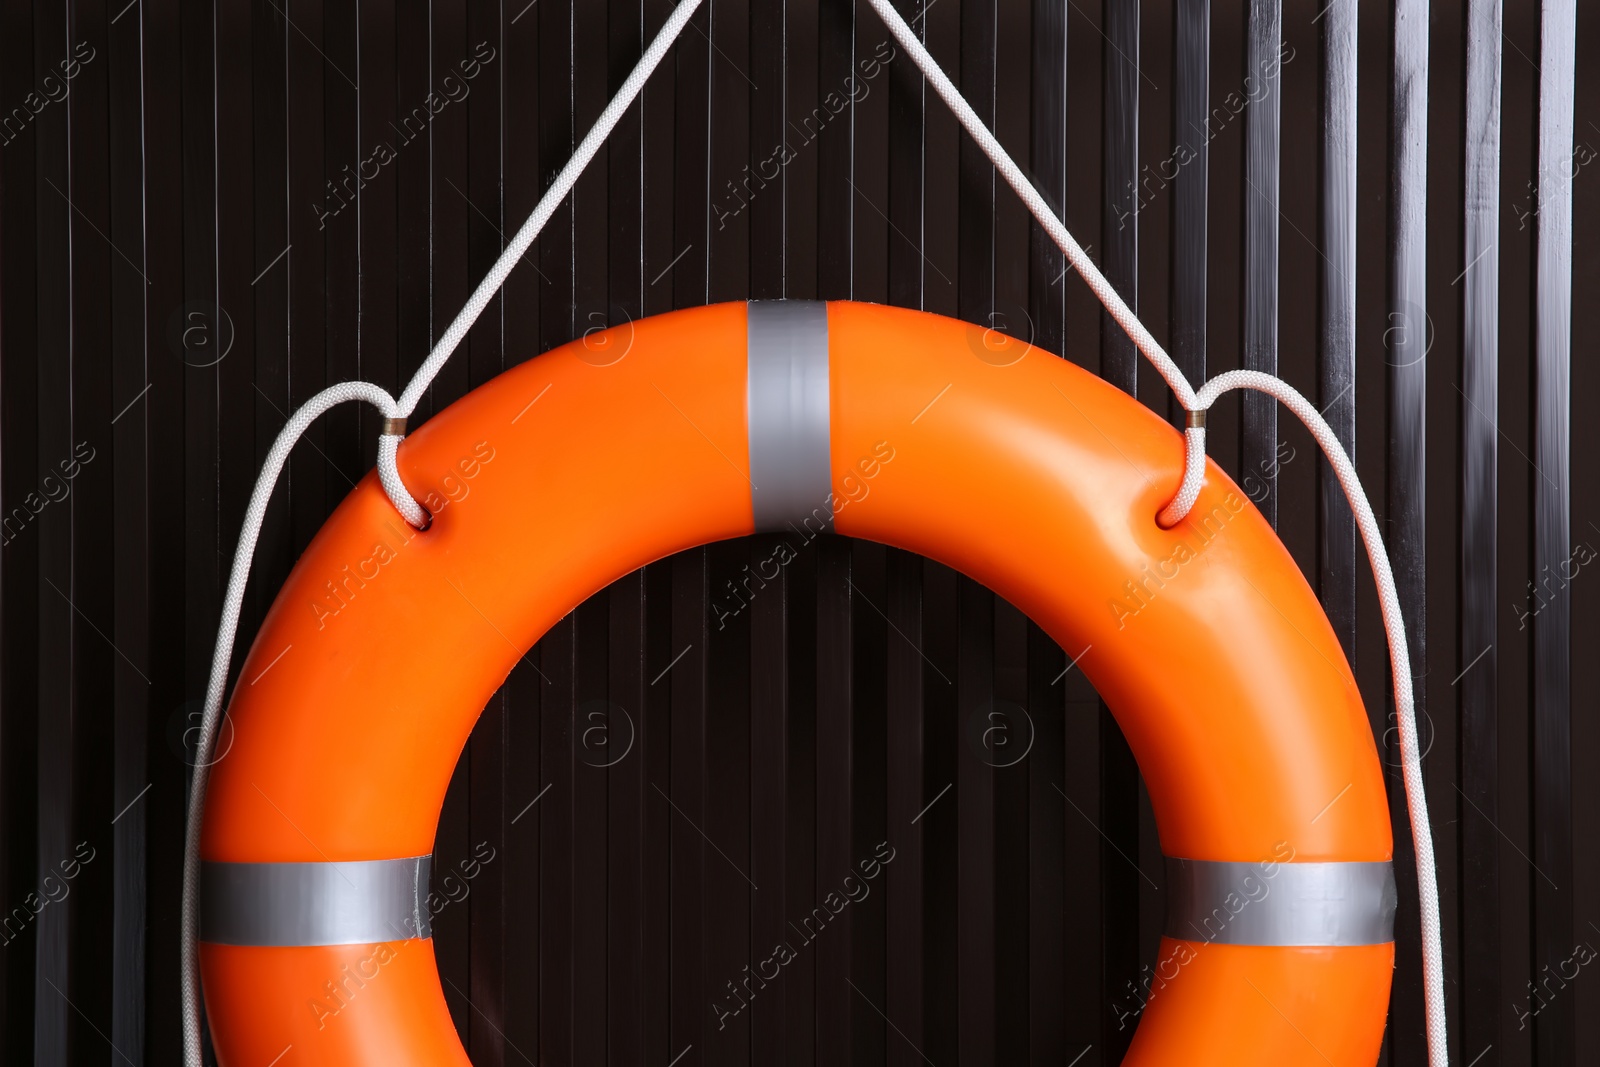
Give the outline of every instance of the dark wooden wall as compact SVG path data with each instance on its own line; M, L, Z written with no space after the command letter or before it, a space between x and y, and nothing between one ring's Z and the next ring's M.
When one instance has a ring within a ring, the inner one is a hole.
M173 1063L178 1053L177 919L187 760L233 543L260 460L290 410L327 383L361 376L398 391L666 16L669 0L358 1L0 0L0 902L14 920L0 948L0 1059L8 1064ZM1240 365L1276 370L1319 401L1354 451L1389 538L1411 630L1440 872L1454 1062L1475 1067L1600 1063L1600 965L1573 967L1600 942L1600 561L1596 334L1600 269L1600 19L1574 2L1255 0L901 0L939 59L1192 377ZM476 1064L1116 1064L1132 1032L1162 921L1162 867L1150 809L1121 736L1067 657L1012 607L947 569L870 544L822 538L729 619L728 583L775 544L761 536L661 560L598 594L552 630L489 706L462 759L439 826L437 939L446 994ZM597 324L744 297L850 298L922 307L1025 335L1171 412L1165 392L911 68L867 6L847 0L708 0L666 65L434 388L424 412ZM1402 909L1386 1064L1424 1062L1415 897L1375 596L1345 505L1296 420L1234 394L1213 415L1212 451L1277 523L1351 652L1392 782ZM374 458L376 419L348 407L325 418L298 448L264 530L241 648L299 551ZM895 850L886 872L738 1014L728 988L882 840ZM781 177L747 183L787 143ZM994 707L1007 743L982 743ZM821 124L831 93L855 100Z

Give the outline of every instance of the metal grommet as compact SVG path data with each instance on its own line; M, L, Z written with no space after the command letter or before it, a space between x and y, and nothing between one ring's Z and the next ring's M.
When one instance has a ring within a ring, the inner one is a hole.
M1207 409L1186 410L1186 420L1185 424L1188 429L1206 429Z
M405 436L407 429L407 417L390 417L384 419L382 431L383 436Z

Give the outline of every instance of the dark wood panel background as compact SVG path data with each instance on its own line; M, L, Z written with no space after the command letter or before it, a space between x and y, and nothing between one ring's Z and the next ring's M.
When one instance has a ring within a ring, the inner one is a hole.
M398 391L666 17L670 0L375 0L327 5L298 0L0 0L0 907L0 1059L9 1064L173 1063L178 1055L177 915L188 757L232 547L258 465L289 411L327 383L361 376ZM1411 631L1441 882L1454 1063L1564 1067L1600 1062L1600 975L1600 870L1600 742L1599 419L1574 417L1600 389L1600 177L1600 21L1573 1L899 0L940 61L1189 374L1274 367L1318 402L1354 452L1390 541ZM447 1000L476 1064L1116 1064L1146 999L1164 902L1157 830L1126 744L1065 653L1009 604L943 566L867 543L821 537L753 597L733 585L777 543L763 535L653 563L585 602L546 636L486 708L447 796L437 844L438 948ZM862 4L846 0L707 0L671 57L424 402L423 416L512 365L602 325L691 305L756 297L849 298L920 307L1026 336L1173 414L1167 394ZM1212 452L1277 523L1351 654L1391 778L1402 905L1386 1065L1424 1062L1415 893L1377 602L1346 504L1296 420L1235 394L1213 413ZM322 420L299 447L269 515L246 613L246 640L300 550L375 456L374 416L346 408ZM745 973L882 841L895 853L882 875L767 983Z

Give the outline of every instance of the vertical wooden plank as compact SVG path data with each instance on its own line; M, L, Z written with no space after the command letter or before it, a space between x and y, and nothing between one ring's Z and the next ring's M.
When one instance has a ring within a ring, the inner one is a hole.
M572 755L570 971L573 1063L604 1063L607 1052L607 993L608 927L606 906L608 841L607 744L614 728L620 733L622 716L614 712L608 695L609 663L609 597L597 594L574 610L574 699L569 742Z
M399 219L397 199L398 182L394 158L404 147L395 129L398 120L396 10L393 0L361 6L357 40L359 51L357 81L366 87L358 96L358 169L371 158L364 171L357 218L346 221L359 230L359 284L360 332L357 352L361 379L376 383L397 395L406 383L399 381L396 335L398 286L397 231L413 223ZM367 405L359 405L362 470L375 466L377 440L381 426L379 414ZM497 72L476 83L478 92L499 94Z
M1495 648L1496 688L1499 849L1500 993L1503 1003L1498 1041L1485 1059L1497 1059L1501 1067L1532 1067L1535 1060L1534 991L1528 984L1537 978L1533 959L1535 894L1544 877L1533 865L1533 710L1530 698L1533 612L1539 605L1528 585L1533 574L1530 505L1539 475L1531 463L1532 379L1535 287L1533 221L1537 153L1539 73L1535 61L1539 36L1538 5L1501 5L1501 113L1499 179L1505 202L1497 219L1499 288L1506 297L1498 302L1498 407L1493 413L1503 454L1497 470L1497 592L1501 599L1498 642Z
M676 128L672 118L676 113L675 72L685 47L681 44L642 91L639 114L642 127L641 210L644 255L640 265L643 290L642 314L656 314L673 309L677 255L684 250L677 231L677 217L674 209L676 172L674 164ZM644 40L652 40L674 7L670 0L642 0L640 9Z
M396 262L400 295L397 305L396 348L398 355L398 381L406 382L426 358L436 332L431 296L434 187L427 97L432 90L431 11L430 6L396 4L396 84L398 116L394 130L398 160L394 161L397 207ZM531 49L524 57L529 82L535 82L541 69L535 61L537 53ZM517 139L536 160L542 137L535 135ZM530 184L542 188L537 176L524 175L525 183L512 182L508 195L515 195ZM525 18L519 25L537 47L536 18ZM417 419L425 418L433 409L431 395L424 395L418 406ZM530 105L540 103L536 84L528 88ZM519 69L508 62L507 78L515 77ZM543 116L544 111L530 108L528 114ZM447 186L441 191L455 197Z
M825 0L784 0L784 53L782 63L785 135L793 156L783 169L784 214L784 296L793 299L813 299L818 295L819 215L819 179L821 155L816 125L819 105L820 9ZM798 607L799 599L790 601Z
M1102 0L1103 64L1102 142L1103 270L1109 281L1137 313L1138 309L1138 197L1139 0ZM1134 396L1137 390L1137 364L1139 356L1130 338L1106 315L1102 325L1101 374L1108 381Z
M1279 220L1277 281L1278 297L1275 342L1279 377L1294 383L1316 404L1320 346L1320 296L1325 263L1322 257L1320 172L1324 137L1320 35L1323 20L1311 22L1328 0L1305 11L1284 5L1279 50L1267 58L1263 69L1252 69L1245 94L1267 92L1279 102L1278 131L1279 184L1277 210ZM1279 520L1276 531L1315 590L1319 580L1318 448L1291 413L1279 406L1274 452L1268 457L1268 474L1276 468L1283 474L1276 486ZM1266 484L1253 482L1254 495L1261 496Z
M543 762L543 733L546 708L558 696L538 667L546 651L541 643L514 668L506 684L507 707L505 713L506 763L508 768L505 807L509 816L503 845L492 862L502 865L506 892L518 905L506 909L502 917L507 944L519 950L508 952L504 959L505 1002L513 1008L504 1016L502 1062L532 1066L537 1064L543 1038L545 1015L540 990L546 900L543 881L544 819L543 805L554 796Z
M672 989L672 1049L686 1051L685 1061L703 1062L710 1028L707 1024L707 1004L723 1003L732 1011L731 989L711 987L704 961L704 894L708 862L722 862L705 844L702 830L706 795L706 652L708 639L704 609L707 595L704 549L677 555L672 563L673 643L689 650L671 671L672 695L671 783L651 783L671 810Z
M1103 0L1102 203L1103 269L1108 279L1134 310L1138 311L1138 197L1139 0ZM1102 703L1101 720L1099 827L1105 836L1101 846L1102 938L1102 996L1137 979L1139 960L1140 875L1122 857L1139 855L1139 777L1133 756L1109 712ZM1139 356L1130 338L1106 315L1102 315L1101 374L1108 382L1136 395ZM1101 1017L1101 1043L1104 1062L1118 1062L1126 1052L1133 1028L1122 1028L1110 1008Z
M1250 103L1244 109L1245 162L1243 255L1242 368L1278 374L1279 144L1281 107L1279 61L1282 36L1282 0L1251 0L1247 25L1245 82ZM1243 391L1241 469L1249 476L1261 479L1268 490L1256 504L1270 523L1277 525L1278 505L1276 459L1278 438L1277 401L1261 392Z
M112 844L116 863L112 955L114 997L108 1034L111 1045L138 1061L147 1056L146 1037L149 909L149 791L160 772L176 781L179 764L148 744L156 695L152 651L152 528L150 408L140 394L151 384L146 326L151 316L143 198L140 20L112 12L106 30L110 198L108 235L139 268L115 271L111 291L110 413L106 436L114 473L113 528L118 531L112 552L113 641L133 662L114 660L116 694L112 765ZM235 38L235 54L249 51L248 18L244 32ZM0 813L0 833L13 831ZM0 1021L0 1048L4 1048L4 1023ZM112 268L127 266L118 258Z
M467 0L435 0L429 6L428 94L419 101L429 114L426 139L416 146L429 154L431 166L430 243L430 345L443 334L473 289L470 249L474 235L492 226L479 213L493 214L492 203L487 211L470 201L470 96L463 96L459 65L472 52L468 32ZM486 323L467 338L462 349L445 364L429 390L426 411L439 411L466 392L471 380L469 355L473 340L492 327ZM568 136L575 120L570 88L557 120ZM570 20L562 20L560 4L549 4L545 14L564 29L563 40L571 31ZM553 75L542 63L546 78L556 77L565 88L572 83L568 72L560 66ZM563 341L573 336L570 330L559 337ZM557 153L564 160L570 149Z
M950 225L948 220L958 217L961 192L961 177L967 164L960 150L968 138L951 112L917 77L922 99L923 131L921 151L923 224L920 231L921 257L924 264L922 309L955 317L960 313L960 227ZM942 3L919 6L915 25L933 57L952 78L957 77L964 52L963 4ZM903 57L899 64L909 68L915 65Z
M1206 379L1208 229L1210 26L1210 0L1178 0L1174 5L1174 65L1172 158L1176 173L1172 180L1171 329L1172 357L1189 380L1197 385ZM1168 408L1175 418L1181 411L1174 398Z
M248 6L217 8L214 44L215 145L214 150L216 277L212 296L185 306L176 318L178 353L184 362L202 373L195 375L197 389L216 395L219 565L229 567L258 470L256 410L263 400L256 387L258 324L253 281L283 246L271 250L258 264L255 159L252 150L256 138L254 16ZM232 663L235 678L268 600L262 596L246 601ZM328 425L341 430L343 484L352 484L359 468L349 435L358 414L352 404ZM353 19L334 19L327 46L331 59L353 70ZM347 124L353 91L335 114L346 121L343 129L329 126L330 150L340 161L353 152L354 137ZM354 232L354 211L341 232L344 270L339 280L346 285L356 282L355 264L350 258ZM341 378L355 377L355 339L347 336L343 350L352 359L337 370ZM291 204L287 211L313 214L313 204ZM270 156L265 181L274 182L276 157ZM349 300L345 325L355 314L355 301ZM281 305L269 297L264 306L269 313ZM337 454L330 439L329 456Z
M672 594L673 564L657 562L644 570L645 658L648 677L638 743L640 760L629 770L639 778L640 816L643 837L641 891L643 899L638 918L642 937L642 983L645 993L641 1026L644 1050L635 1063L668 1062L684 1050L672 1043L672 1012L675 999L672 981L672 907L668 892L656 891L656 887L672 886L675 812L662 801L658 788L671 788L673 684L667 679L682 661L673 662L680 650L674 647L674 598Z
M359 92L360 60L358 9L353 5L332 8L326 15L322 48L330 69L340 72L323 84L324 190L330 182L352 201L344 224L321 229L326 270L323 298L326 308L327 379L330 383L360 378L361 306L361 272L360 219L365 182L362 173L366 149L362 146ZM344 404L326 415L325 457L330 469L328 511L338 503L364 472L362 455L377 446L362 441L362 404ZM229 384L225 380L221 426L223 520L231 524L233 515L242 515L253 480L248 462L237 476L228 462L230 430L227 417ZM219 225L226 232L227 221L233 214L227 181L249 164L244 152L230 152L225 121L218 121ZM227 287L220 303L247 287L255 272L246 273L234 283L226 249L231 242L219 240L219 281ZM231 115L228 89L233 77L218 66L219 118ZM316 214L314 205L290 204L292 214ZM237 494L244 502L236 509L229 507L229 494ZM219 35L229 32L219 13ZM248 193L248 182L240 179L241 193Z
M1466 809L1459 790L1459 720L1450 710L1455 687L1449 684L1468 663L1454 656L1459 610L1459 531L1434 521L1427 534L1429 645L1436 653L1426 685L1432 714L1419 723L1432 826L1445 958L1444 999L1448 1018L1460 1018L1460 986L1451 973L1449 960L1459 957L1458 931L1461 900L1461 837L1447 828L1460 825ZM1458 286L1451 285L1465 262L1450 266L1462 244L1465 206L1461 168L1465 119L1464 49L1459 46L1435 49L1430 60L1430 79L1455 91L1436 93L1429 105L1429 241L1437 251L1429 277L1428 304L1436 310L1428 322L1425 353L1461 352L1460 318L1450 311ZM1432 373L1427 384L1433 464L1445 470L1459 469L1460 397L1456 375ZM1431 516L1459 514L1461 485L1457 478L1439 476L1429 481L1426 510ZM1430 35L1437 41L1465 41L1465 12L1459 4L1436 8L1429 17ZM1389 760L1399 765L1397 736Z
M1534 883L1534 965L1537 983L1561 969L1574 950L1571 712L1571 598L1562 586L1571 570L1570 411L1572 288L1572 210L1576 4L1573 0L1546 0L1541 6L1535 249L1533 388L1533 464L1541 476L1533 482L1533 559L1535 582L1547 596L1532 625L1533 806L1533 860L1551 881ZM1575 1063L1575 998L1551 995L1535 1019L1535 1052L1539 1063Z
M994 698L994 594L969 578L960 577L959 585L957 707L956 761L957 847L960 860L957 895L960 1015L958 1021L959 1063L991 1066L997 1063L996 976L996 863L994 770L967 739L975 725L980 729Z
M1322 78L1321 286L1318 384L1320 409L1349 455L1355 456L1356 237L1357 193L1357 46L1358 6L1355 0L1333 0L1321 17ZM1353 514L1330 464L1318 455L1320 535L1319 596L1348 657L1353 658L1356 628L1356 585L1360 566Z
M1067 78L1067 6L1042 0L1034 0L1031 12L1030 167L1036 187L1059 216L1065 217L1069 168L1066 140L1069 116L1075 110L1068 105ZM1040 227L1029 225L1030 317L1035 326L1035 343L1047 351L1061 355L1066 349L1066 292L1076 282L1068 277L1064 255Z
M1058 789L1065 776L1066 722L1067 707L1058 681L1068 662L1061 649L1034 623L1026 628L1028 742L1031 746L1025 764L1029 794L1028 879L1028 1063L1039 1067L1068 1063L1085 1048L1076 1036L1097 1023L1096 1013L1068 1009L1068 972L1082 965L1067 953L1068 927L1082 920L1067 907L1067 882L1085 877L1069 858L1065 828L1069 813Z
M612 140L608 137L580 179L571 198L571 216L575 323L569 338L583 336L593 329L621 322L622 317L609 298L610 223L608 190L610 182ZM605 4L572 0L571 27L566 75L571 87L572 113L571 146L558 158L564 164L579 141L590 131L612 96L608 64L602 60L609 50Z
M548 105L542 85L540 7L509 6L502 12L501 45L485 78L492 78L503 98L501 141L501 227L503 235L514 234L533 210L549 181L547 173L560 165L544 153L544 136L529 134L541 126L534 116L541 116ZM533 358L542 351L542 313L549 280L542 259L546 239L542 237L527 260L508 276L501 301L504 356L509 365ZM404 203L400 207L402 217L407 217Z
M730 1017L704 1003L698 1006L706 1038L698 1053L702 1063L736 1065L751 1063L752 1005L768 998L772 991L754 967L766 955L753 956L750 938L752 898L762 883L750 877L751 844L750 713L752 642L749 609L730 622L706 626L705 804L703 817L696 819L710 850L704 872L703 906L704 970L707 993L737 1011ZM725 603L729 596L761 597L749 575L750 543L738 539L709 547L707 551L712 603Z
M799 121L814 141L817 161L816 238L817 287L813 295L819 299L851 299L854 293L852 241L856 233L855 212L869 210L854 190L852 116L839 89L852 72L854 45L854 6L819 1L817 6L815 99L812 115Z
M880 57L891 55L893 43L880 17L864 4L855 5L848 66L841 69L841 78L832 88L851 102L840 119L847 119L851 148L852 223L851 248L852 299L880 304L888 300L889 259L894 246L913 245L915 237L894 232L891 226L889 147L889 96L869 73L881 64Z
M924 172L922 153L926 107L923 82L913 63L899 57L899 48L891 44L885 55L894 55L874 82L874 90L888 96L887 135L888 165L888 202L883 206L897 235L889 244L888 275L888 299L892 305L917 308L923 307L926 243L923 188ZM919 0L896 0L896 8L904 19L918 19L914 28L920 37L926 38L926 28L918 17L921 7ZM935 97L933 106L943 106Z
M69 481L67 475L80 440L111 453L111 330L113 284L143 283L138 265L111 245L108 64L89 63L73 79L73 92L61 103L67 110L68 183L60 187L70 198L73 214L68 251L71 345L46 359L69 364L66 439L43 443L40 485L47 495L68 492L60 506L70 509L70 577L61 590L70 600L73 621L70 656L71 805L69 838L59 854L41 858L40 883L46 894L59 883L82 842L115 855L113 819L118 811L112 772L118 674L139 675L130 652L117 648L107 636L115 630L113 556L99 539L114 526L114 466L108 463L81 465ZM106 966L106 946L112 943L118 863L80 864L64 904L68 928L69 980L60 990L70 996L70 1055L73 1060L117 1056L108 1043L116 1001L112 969ZM59 74L61 59L84 44L102 54L108 51L108 14L99 0L90 0L67 10L52 68Z
M1429 40L1427 0L1399 0L1393 11L1392 80L1390 87L1391 179L1388 326L1384 336L1389 379L1388 546L1406 624L1418 722L1426 722L1427 647L1426 642L1426 356L1429 330L1426 308L1427 162ZM1396 877L1401 901L1396 924L1396 973L1391 1012L1407 1024L1393 1027L1389 1042L1398 1063L1410 1063L1425 1055L1421 1019L1421 987L1415 871L1404 791L1391 788L1391 809L1396 841Z
M709 234L714 223L709 194L699 193L709 188L708 154L710 149L711 65L714 58L709 35L710 10L703 4L680 36L676 51L673 130L674 195L673 199L674 239L683 243L682 258L677 259L670 271L674 307L697 307L708 301Z
M966 725L966 740L971 746L975 729L982 761L992 767L995 799L994 852L995 966L994 983L996 1064L1024 1063L1037 1053L1032 1049L1030 986L1033 930L1031 923L1031 796L1027 763L1036 742L1034 716L1028 705L1030 685L1029 620L1014 606L996 596L994 623L994 679L992 700L974 725Z
M305 207L327 197L326 80L352 78L326 61L323 11L306 4L277 8L277 31L284 36L284 58L276 91L285 96L286 242L283 262L287 293L285 397L271 397L260 417L276 432L298 408L329 383L327 326L328 236L316 214ZM326 418L310 427L286 463L291 555L297 557L322 525L332 504L350 487L326 459ZM203 212L205 229L192 239L186 222L186 277L198 279L200 265L214 262L215 144L208 130L193 125L200 122L215 126L212 113L195 114L189 103L192 83L212 84L210 25L193 43L200 57L186 61L185 99L185 140L197 158L192 165L204 174L208 189L201 202L191 203L186 182L184 203L189 217ZM210 592L208 608L192 618L195 651L192 659L198 692L203 692L207 654L214 640L219 592ZM200 431L196 377L213 372L190 370L191 431ZM198 281L190 282L188 299L204 299L214 295L213 272L208 265L203 289ZM184 6L184 49L202 29L191 25L190 7ZM215 552L206 557L208 587L219 586ZM193 504L195 513L216 511L214 484L207 500ZM211 410L202 432L215 436L215 410Z
M147 307L143 333L149 392L116 426L142 413L147 418L149 469L172 472L172 477L150 478L150 588L164 593L152 598L147 624L152 634L186 634L186 580L187 481L176 473L185 469L184 383L187 368L170 341L169 316L184 300L181 69L177 3L142 4L116 25L138 18L141 118L138 192L143 220ZM169 760L152 760L151 790L142 802L148 821L148 896L151 901L177 899L180 890L188 775L182 730L198 721L186 717L199 706L188 701L201 691L192 687L184 645L156 642L151 674L156 712L149 720L146 742L149 751L171 753ZM151 908L146 932L147 960L144 1052L152 1063L180 1056L178 914L171 909ZM173 719L179 720L179 743L173 752ZM270 160L262 160L266 170L275 172Z
M850 855L845 867L822 872L831 890L852 902L846 907L851 917L850 979L855 1003L851 1048L853 1063L884 1064L889 1042L904 1043L892 1030L894 1019L886 1017L886 930L885 895L863 876L863 864L872 861L888 838L886 815L887 723L882 710L887 702L887 644L904 639L890 631L885 605L885 546L854 540L847 542L851 550L852 635L852 708L863 712L853 716L851 749ZM866 258L880 268L887 256L882 240Z
M605 776L607 789L606 886L603 902L606 909L606 1045L604 1062L617 1065L646 1063L645 906L644 819L650 789L641 772L646 762L640 734L645 725L647 670L645 619L645 573L642 569L619 580L608 591L609 646L608 701L598 728L581 747L584 760Z
M789 614L786 653L789 663L787 755L786 776L788 780L784 897L791 904L785 927L798 957L785 968L783 999L787 1042L781 1062L789 1067L804 1067L814 1063L818 1032L817 988L818 956L814 945L806 944L805 931L794 926L817 900L818 817L819 692L821 684L818 567L820 543L813 538L786 569Z
M929 561L924 564L924 649L931 664L939 664L943 675L935 685L929 673L924 674L925 737L924 768L925 790L917 821L924 834L925 1035L921 1053L932 1062L959 1063L960 984L960 868L967 858L959 847L961 754L959 685L961 680L960 589L965 579L949 568Z
M548 631L539 644L538 667L548 683L541 687L540 728L541 789L548 788L532 814L539 818L539 896L540 910L539 939L537 943L539 1039L535 1062L572 1062L572 1050L577 1042L574 980L576 972L575 947L579 939L575 930L575 796L576 746L573 726L576 700L576 619L570 613Z
M749 174L754 176L759 194L751 201L750 248L748 291L752 299L782 298L786 270L784 214L788 201L787 162L794 152L785 123L788 78L785 42L786 4L759 1L750 5L748 61L751 70L763 75L765 87L748 93L749 121ZM714 184L712 196L719 192Z
M37 492L39 366L39 322L36 314L10 314L12 307L34 308L38 297L36 212L38 208L37 129L5 128L0 159L0 289L7 313L0 315L0 493L4 511L0 566L0 726L0 862L4 866L0 881L7 900L22 900L36 889L39 840L38 688L39 534L27 496ZM0 963L0 1054L9 1062L32 1062L34 1051L36 926L8 933ZM0 5L0 90L8 100L22 100L35 84L32 4L13 0Z
M851 865L852 838L851 813L856 801L852 771L855 710L852 697L853 650L852 579L850 543L834 536L817 539L816 616L817 633L816 754L816 882L811 888L813 905L821 902ZM856 919L848 908L824 926L826 937L814 932L815 921L805 924L805 936L814 939L810 948L816 953L816 1062L855 1064L853 1041L857 1016L872 1009L861 1003L861 994L851 988L851 949ZM825 252L819 259L825 271L829 260Z
M706 804L702 830L715 849L705 870L703 956L707 989L725 993L731 981L750 1003L764 996L760 977L749 978L751 895L760 883L750 878L750 716L751 620L745 616L726 626L708 627L706 654ZM749 179L754 165L750 142L751 102L763 92L776 90L770 72L751 69L748 3L726 2L712 5L708 32L713 53L708 68L707 193L732 179L748 192L750 207L724 226L724 219L713 209L707 223L706 303L748 298L754 207L772 191ZM712 1029L713 1012L702 1006L706 1037L701 1063L734 1065L750 1063L751 1013L747 1007L723 1028ZM748 592L749 545L743 541L709 546L706 558L712 596L719 600L732 593L731 585Z
M252 363L247 370L253 404L250 421L254 437L254 466L258 470L282 426L289 403L291 217L297 215L290 193L288 94L284 83L290 31L275 7L260 4L252 9L252 111L250 164L252 168ZM261 619L298 556L289 525L291 492L286 485L264 518L247 599L249 618ZM166 154L154 143L146 150L151 166L146 175L149 196L160 197L162 176L157 168ZM159 79L163 57L156 51L163 32L152 26L145 45L151 51L149 79ZM335 211L340 202L324 188L310 205L300 202L300 212ZM148 87L150 120L163 112L162 102L174 95L154 85ZM165 322L159 324L159 350L173 356ZM161 404L159 383L152 387L152 419L157 417ZM149 221L153 249L161 247L157 217ZM186 688L186 696L203 699L204 687ZM183 203L181 183L172 198L175 205ZM169 304L158 302L156 307L177 307L181 294ZM181 456L184 443L180 437L172 447ZM293 467L287 471L289 487L293 485Z
M749 565L758 583L747 607L749 634L749 695L750 876L755 885L767 887L750 895L750 945L753 969L765 980L775 972L782 975L750 1005L750 1061L775 1065L783 1060L786 1034L785 985L791 978L781 970L783 957L777 946L792 944L786 925L788 918L786 847L789 790L788 701L789 690L787 569L784 564L793 551L781 535L768 535L749 542Z
M73 850L75 825L84 815L75 803L74 701L76 657L81 653L80 631L85 631L73 605L73 505L69 501L41 508L34 522L40 546L38 564L38 702L32 710L38 717L38 830L35 877L40 880ZM58 456L70 454L73 446L74 325L73 256L89 227L74 213L71 160L72 118L70 108L52 107L32 120L36 149L36 249L38 336L37 465L30 478L38 487ZM34 1062L52 1066L69 1064L75 1052L75 1032L83 1027L69 1005L81 980L73 964L70 924L78 909L70 905L44 909L36 915L34 1030ZM33 68L36 73L53 67L72 41L72 24L64 10L47 13L34 23Z
M1500 918L1498 716L1496 693L1499 676L1497 586L1498 548L1498 431L1495 419L1499 406L1499 246L1502 17L1500 0L1478 0L1467 7L1462 268L1461 501L1460 564L1461 609L1458 625L1458 662L1465 665L1456 681L1459 690L1461 791L1468 802L1461 825L1460 998L1460 1054L1467 1059L1487 1053L1484 1067L1499 1062L1492 1049L1501 1043L1501 928Z
M880 887L887 900L887 968L884 1011L900 1033L888 1040L884 1062L895 1067L909 1067L922 1062L920 1050L926 1044L923 964L924 956L924 832L918 817L927 801L923 761L927 736L923 711L924 686L940 684L925 677L921 579L923 568L920 556L891 550L886 558L885 610L900 635L886 647L887 701L887 841L896 852Z
M776 200L754 169L750 140L752 99L759 96L764 81L769 91L776 87L768 73L751 70L747 2L710 4L709 34L712 57L708 70L708 107L703 119L710 148L704 161L709 170L704 181L708 209L707 232L708 286L705 303L745 299L749 296L750 245L755 206L763 200ZM713 191L738 189L746 206L730 213L722 195L712 199Z

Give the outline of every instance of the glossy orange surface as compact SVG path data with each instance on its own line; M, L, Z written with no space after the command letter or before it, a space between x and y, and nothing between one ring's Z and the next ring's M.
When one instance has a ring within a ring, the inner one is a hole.
M1392 853L1385 792L1370 728L1337 639L1296 565L1258 512L1214 465L1192 518L1170 531L1153 518L1180 480L1178 433L1128 396L1053 356L954 320L865 304L830 304L833 470L839 532L916 551L957 568L1019 605L1075 657L1114 711L1146 775L1166 854L1207 860L1384 860ZM664 315L576 342L512 369L429 420L400 447L405 482L436 514L427 532L409 530L369 475L345 500L296 565L254 642L230 706L234 741L215 767L201 843L205 859L243 861L382 859L430 853L445 787L478 712L526 649L576 604L627 572L679 550L752 531L745 417L745 306L735 303ZM1393 949L1243 949L1207 944L1145 1010L1130 1064L1371 1064L1382 1036ZM333 1023L307 1006L334 955L356 949L204 948L209 1016L227 1067L268 1063L290 1044L293 1064L461 1062L425 941L400 969L376 979L337 1016L365 1041L328 1040Z

